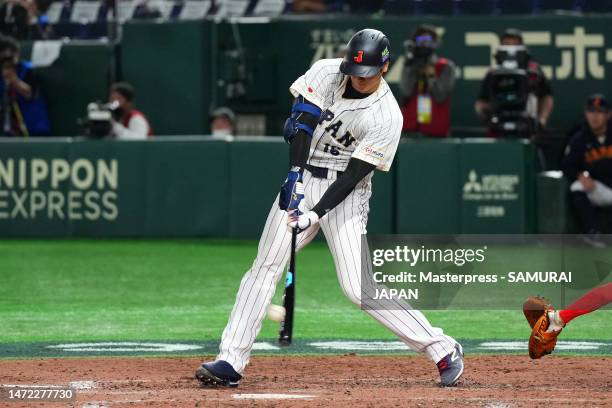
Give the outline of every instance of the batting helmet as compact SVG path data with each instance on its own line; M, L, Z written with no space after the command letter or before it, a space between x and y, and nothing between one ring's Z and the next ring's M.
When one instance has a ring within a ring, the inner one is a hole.
M388 38L380 31L372 29L364 29L353 35L347 46L347 52L340 66L340 70L343 74L348 75L362 77L371 77L377 74L384 65L389 60L390 44Z

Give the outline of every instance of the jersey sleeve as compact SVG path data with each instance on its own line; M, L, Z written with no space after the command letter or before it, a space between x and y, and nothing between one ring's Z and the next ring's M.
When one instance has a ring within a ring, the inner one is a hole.
M303 75L298 78L289 88L290 93L295 97L302 95L305 99L322 108L327 94L328 95L332 84L336 78L340 75L339 68L342 59L324 59L318 61Z
M365 136L353 152L352 157L369 163L376 166L377 169L386 172L390 170L399 143L403 121L401 114L399 109L390 116L384 114L380 117L375 122L371 121L365 122L362 126L362 131L365 132Z

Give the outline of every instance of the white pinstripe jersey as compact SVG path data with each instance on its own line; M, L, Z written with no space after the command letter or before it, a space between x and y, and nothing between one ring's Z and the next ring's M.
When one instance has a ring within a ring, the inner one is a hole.
M313 134L308 163L314 166L328 168L333 170L344 171L352 157L374 164L379 170L388 171L395 155L401 134L403 119L400 109L386 81L382 79L380 85L376 91L364 99L346 99L342 97L349 77L340 72L339 67L342 59L324 59L317 62L291 85L290 92L296 97L300 95L321 108L323 112L318 125Z

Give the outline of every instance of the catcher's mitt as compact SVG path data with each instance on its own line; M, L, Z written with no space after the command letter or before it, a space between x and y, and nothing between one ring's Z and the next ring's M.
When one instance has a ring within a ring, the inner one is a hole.
M550 324L547 312L555 310L546 298L538 296L532 296L525 301L523 307L524 314L532 330L529 340L529 356L533 359L538 359L547 354L549 354L554 350L560 330L551 333L546 332Z
M532 330L538 320L543 315L545 310L554 310L553 306L550 304L549 300L544 297L540 296L531 296L523 303L523 312Z

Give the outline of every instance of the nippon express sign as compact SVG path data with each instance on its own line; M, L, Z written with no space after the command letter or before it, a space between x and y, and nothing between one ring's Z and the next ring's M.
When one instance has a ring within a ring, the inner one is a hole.
M118 199L119 165L116 159L105 160L101 159L94 160L79 158L69 161L62 158L7 158L0 160L0 220L34 220L38 219L57 220L87 220L91 221L104 220L111 221L117 219L119 211L117 203Z

